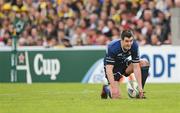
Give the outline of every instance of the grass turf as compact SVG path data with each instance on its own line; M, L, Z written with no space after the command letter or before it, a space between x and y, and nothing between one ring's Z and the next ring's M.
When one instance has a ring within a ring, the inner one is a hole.
M142 100L136 99L131 99L127 97L126 87L123 83L121 86L122 95L122 99L114 100L108 99L104 100L100 99L101 87L103 86L100 84L91 84L69 83L34 83L30 85L20 83L10 84L4 83L0 83L0 113L180 113L180 84L147 84L145 88L147 99Z

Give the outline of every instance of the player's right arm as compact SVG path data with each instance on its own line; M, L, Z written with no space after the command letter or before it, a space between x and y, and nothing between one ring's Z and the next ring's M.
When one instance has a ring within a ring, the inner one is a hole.
M114 76L113 75L113 71L112 71L114 67L114 65L108 65L110 64L106 65L106 72L108 80L110 83L111 87L114 87L115 85Z
M118 85L114 79L113 70L115 62L115 55L113 50L111 46L110 48L108 45L108 48L106 52L105 63L106 73L108 81L109 81L111 90L112 98L119 98L119 90Z
M115 98L113 99L118 98L119 98L119 89L117 81L114 80L113 71L112 72L114 65L106 65L105 69L106 67L106 73L108 80L110 84L111 94L112 98Z

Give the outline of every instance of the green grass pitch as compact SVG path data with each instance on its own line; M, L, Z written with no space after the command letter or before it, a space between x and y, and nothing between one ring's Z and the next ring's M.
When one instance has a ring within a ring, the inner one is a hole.
M102 84L91 84L69 83L34 83L31 85L20 83L0 83L0 113L180 113L180 84L147 84L145 88L147 99L142 100L136 99L132 99L128 98L126 90L126 85L122 84L121 87L122 94L122 98L117 100L113 100L109 99L105 100L100 99L100 95Z

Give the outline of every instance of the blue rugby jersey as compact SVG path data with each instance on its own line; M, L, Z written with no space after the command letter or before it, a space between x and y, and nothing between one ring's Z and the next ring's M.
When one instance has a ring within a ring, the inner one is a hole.
M139 56L139 48L137 43L134 39L133 41L133 45L132 43L131 49L130 49L127 51L125 53L121 47L121 40L115 40L109 43L106 51L106 55L104 59L104 65L111 64L109 65L114 65L113 73L114 72L120 72L122 73L126 70L122 70L127 68L129 62L136 63L138 63L140 59Z

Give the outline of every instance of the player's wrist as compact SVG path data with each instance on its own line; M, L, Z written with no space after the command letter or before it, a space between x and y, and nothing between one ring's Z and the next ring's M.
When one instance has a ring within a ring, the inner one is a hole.
M143 92L142 93L144 92L143 89L141 89L140 87L139 92Z
M117 87L114 82L112 83L110 83L110 87L112 88L116 88Z

